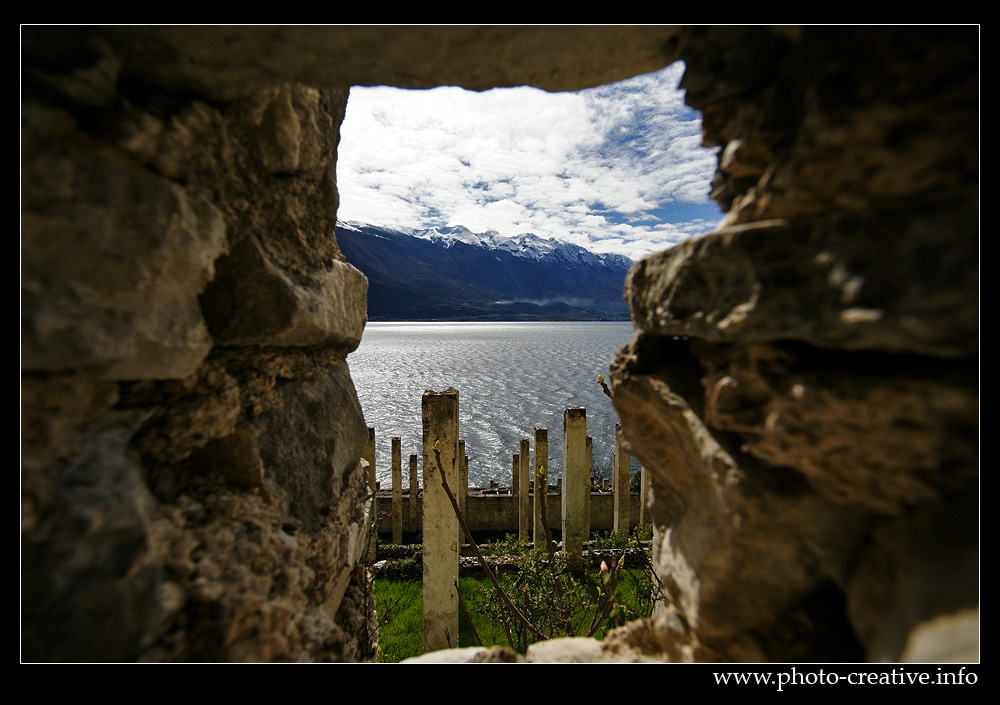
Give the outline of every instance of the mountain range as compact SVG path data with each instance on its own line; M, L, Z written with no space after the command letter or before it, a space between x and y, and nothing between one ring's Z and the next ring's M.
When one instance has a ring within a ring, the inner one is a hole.
M461 226L426 230L401 230L354 222L339 222L335 234L346 259L369 278L368 317L372 321L401 320L629 320L629 311L623 297L624 279L633 261L618 254L595 254L579 246L529 233L505 238L493 229L479 234Z

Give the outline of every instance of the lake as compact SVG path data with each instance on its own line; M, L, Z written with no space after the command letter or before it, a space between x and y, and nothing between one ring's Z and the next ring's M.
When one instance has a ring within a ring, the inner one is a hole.
M402 437L404 486L408 485L408 455L421 453L421 396L426 389L440 391L452 386L459 390L460 437L466 440L470 486L486 486L491 480L510 485L511 455L519 450L519 438L534 438L534 426L548 427L551 479L561 476L562 417L565 407L584 406L587 411L587 433L593 437L594 465L610 468L617 417L609 399L598 384L598 374L608 377L608 365L618 350L634 336L630 322L561 322L455 323L402 322L396 323L367 323L360 347L347 358L367 424L376 428L376 476L385 488L390 487L390 437ZM633 472L639 468L633 460Z

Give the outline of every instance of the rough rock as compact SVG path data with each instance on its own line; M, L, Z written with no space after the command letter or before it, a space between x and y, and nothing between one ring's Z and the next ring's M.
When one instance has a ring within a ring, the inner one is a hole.
M22 369L34 371L91 368L111 379L183 378L194 371L211 349L211 340L198 306L198 296L212 276L215 259L226 250L225 223L213 204L150 172L112 148L76 131L70 113L30 104L24 110L22 189Z
M478 646L438 650L407 659L401 663L414 664L447 663L525 663L525 658L506 647L484 647Z
M368 433L344 357L358 345L365 321L366 279L343 260L332 234L336 211L335 160L347 89L275 84L222 105L169 97L121 75L122 60L97 28L27 29L25 47L22 234L22 424L23 657L28 660L198 660L265 661L365 660L377 632L363 598L370 581L352 576L361 553L367 491L357 462Z
M880 212L865 216L833 214L822 219L772 220L721 228L711 237L693 239L640 262L630 271L627 286L634 323L646 334L660 336L676 335L723 343L742 342L802 341L816 348L922 354L927 356L961 358L975 353L978 345L978 307L966 305L977 297L978 242L967 234L976 232L975 204L968 202L920 212L916 209ZM892 245L902 240L908 244L905 252L897 252Z
M974 27L26 27L22 28L22 379L21 388L22 658L26 660L177 660L306 661L370 659L376 638L366 569L359 564L369 512L360 456L367 434L345 361L365 326L365 279L344 262L333 233L338 203L335 169L339 131L350 85L583 88L685 61L687 101L703 113L705 143L721 148L713 196L728 213L720 231L636 265L627 290L638 336L613 364L613 399L633 452L653 474L656 562L673 606L654 620L630 624L587 652L595 660L885 660L978 655L978 30Z
M638 336L612 364L613 400L633 453L653 475L656 563L683 631L665 651L682 660L898 660L909 642L943 618L949 645L936 649L920 637L921 653L978 654L978 622L947 620L978 609L978 202L975 28L721 29L691 30L681 41L689 103L703 111L705 142L722 146L714 196L729 212L718 231L635 264L625 288Z
M510 26L198 27L111 27L104 30L123 66L122 72L169 93L192 93L215 100L227 100L287 81L312 86L389 85L415 89L454 84L477 91L502 86L532 85L547 90L575 90L661 69L673 60L671 43L679 30L676 26Z
M672 28L364 27L116 27L26 26L22 28L22 385L22 658L26 660L102 660L350 661L371 659L377 633L368 573L360 563L370 511L360 459L367 433L345 358L358 345L366 319L366 279L342 257L333 232L337 213L336 151L350 85L369 83L419 87L453 83L479 89L528 83L551 89L581 88L660 68L668 63Z

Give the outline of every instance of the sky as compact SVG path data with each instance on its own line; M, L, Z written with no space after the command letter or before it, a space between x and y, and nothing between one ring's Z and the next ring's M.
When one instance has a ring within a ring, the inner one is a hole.
M530 87L500 88L478 93L451 86L420 91L383 87L352 87L338 150L339 219L388 227L421 229L461 225L477 233L492 229L509 238L525 232L571 242L598 253L613 252L639 259L714 227L723 215L708 195L716 164L716 150L701 147L701 116L683 103L684 92L678 88L684 65L678 62L661 71L578 92L550 93Z

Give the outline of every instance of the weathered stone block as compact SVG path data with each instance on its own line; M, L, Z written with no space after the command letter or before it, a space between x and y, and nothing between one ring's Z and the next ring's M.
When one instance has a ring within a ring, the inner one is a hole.
M33 126L25 132L23 148L22 259L22 365L25 370L93 369L114 380L186 378L209 353L211 342L197 300L213 274L214 261L226 248L224 221L216 207L142 168L125 154L68 129L40 130L37 123L56 123L59 116L29 105L25 117Z
M627 277L626 293L636 325L647 334L661 336L689 336L711 341L750 343L797 339L822 348L925 354L954 358L976 351L978 344L978 307L973 305L978 287L978 251L975 222L969 220L967 209L937 211L916 220L914 212L862 217L853 216L793 224L785 221L761 222L719 230L705 237L694 239L637 263ZM901 281L897 273L907 271L906 281Z

